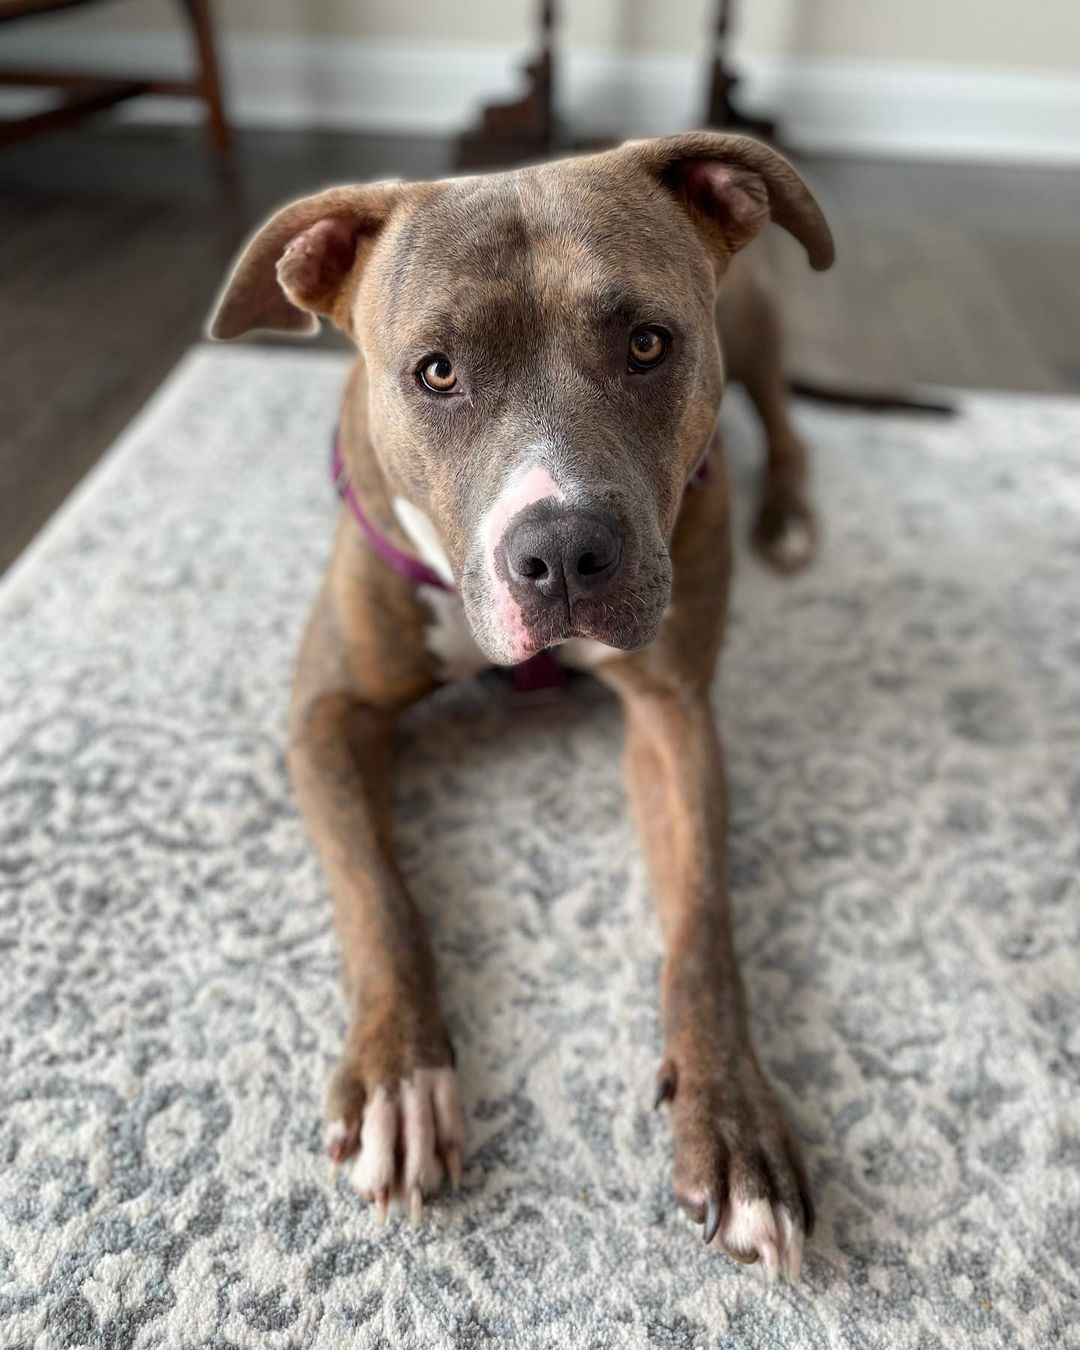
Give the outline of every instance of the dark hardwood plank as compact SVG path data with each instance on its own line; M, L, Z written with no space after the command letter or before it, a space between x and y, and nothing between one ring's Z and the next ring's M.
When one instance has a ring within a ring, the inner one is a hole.
M0 570L11 562L137 411L191 343L199 339L209 306L229 263L244 236L278 203L333 182L398 175L434 176L447 170L450 144L372 137L242 136L232 177L212 169L195 133L117 130L54 137L0 156L0 403ZM318 341L323 345L344 345L329 332Z
M980 237L977 247L996 277L1016 319L1032 333L1053 376L1053 388L1058 391L1080 389L1080 231L1080 227L1070 236L1055 240L1051 248L1042 247L1027 234L998 232ZM1073 219L1080 220L1080 209Z

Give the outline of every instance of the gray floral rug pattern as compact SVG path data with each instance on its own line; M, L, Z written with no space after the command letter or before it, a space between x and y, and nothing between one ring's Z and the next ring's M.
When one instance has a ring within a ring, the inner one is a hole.
M458 1048L469 1145L463 1192L430 1206L423 1229L393 1223L382 1233L320 1152L321 1096L344 1022L325 886L298 819L282 759L289 667L336 517L325 465L345 359L291 351L197 349L0 589L0 1344L14 1346L984 1347L1080 1344L1080 404L973 396L953 423L800 408L799 421L815 446L827 538L822 561L806 576L783 582L740 554L730 639L716 694L733 792L732 877L740 947L758 1046L805 1143L820 1214L800 1287L776 1286L708 1251L670 1203L667 1121L648 1105L660 1048L655 1002L660 943L623 799L618 712L601 689L582 678L556 708L527 706L496 676L443 692L405 725L399 791L399 851L435 933L446 1013ZM756 432L736 399L727 415L738 498L746 514Z

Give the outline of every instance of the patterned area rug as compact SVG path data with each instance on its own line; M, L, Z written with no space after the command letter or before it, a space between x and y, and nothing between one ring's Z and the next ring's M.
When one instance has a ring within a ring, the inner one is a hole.
M978 1347L1080 1345L1080 405L1033 399L972 397L953 423L801 408L800 421L816 448L828 547L809 575L783 582L741 553L729 645L716 696L733 788L733 904L757 1043L805 1143L820 1213L801 1286L775 1286L708 1251L671 1204L667 1122L648 1105L661 1049L654 1002L661 946L623 800L616 706L584 677L556 708L528 708L494 675L442 693L406 723L399 791L400 853L435 935L448 1020L459 1051L469 1148L463 1193L430 1206L424 1227L378 1229L320 1152L321 1093L345 1023L324 883L297 816L282 760L286 694L293 652L328 548L335 511L325 464L345 358L288 351L196 349L0 590L0 1345L64 1346ZM739 503L748 501L757 433L736 398L727 416Z

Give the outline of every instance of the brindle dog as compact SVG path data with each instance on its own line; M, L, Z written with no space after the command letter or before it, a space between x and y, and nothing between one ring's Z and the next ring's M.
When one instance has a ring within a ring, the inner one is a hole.
M721 349L763 416L769 445L755 535L766 557L784 569L807 561L815 541L804 450L787 419L777 319L757 274L735 255L772 219L802 242L815 269L831 265L833 242L820 209L793 168L771 149L742 137L697 132L501 174L430 183L388 183L332 189L282 209L252 239L224 290L210 333L224 339L257 329L312 333L325 315L354 340L359 354L346 391L340 431L346 467L368 518L399 548L420 555L457 593L419 585L380 558L346 510L300 652L293 691L289 761L304 816L330 880L351 1025L329 1090L327 1146L335 1162L352 1157L352 1180L382 1220L396 1198L419 1220L423 1197L461 1178L463 1139L453 1054L438 1004L433 950L392 848L390 774L396 717L447 678L485 665L518 663L549 647L568 665L587 666L617 693L626 714L629 793L649 865L666 943L660 1007L666 1048L656 1098L670 1102L677 1199L729 1255L796 1277L813 1212L799 1152L754 1053L732 940L727 881L725 779L708 691L723 634L730 567L729 491L719 461L703 485L687 490L711 443L724 382Z

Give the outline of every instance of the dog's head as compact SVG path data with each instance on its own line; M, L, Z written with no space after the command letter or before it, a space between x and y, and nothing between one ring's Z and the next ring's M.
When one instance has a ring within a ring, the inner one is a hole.
M511 664L572 636L590 637L622 650L645 646L657 633L670 594L669 540L682 495L711 434L723 386L713 311L717 285L731 257L772 219L801 240L815 269L829 266L833 247L826 221L800 177L780 155L745 137L699 133L624 145L608 153L505 173L442 182L339 187L284 208L253 238L226 287L209 331L226 339L257 329L314 333L318 315L328 316L355 341L365 367L368 435L404 525L427 549L440 548L459 587L476 641L492 661Z

